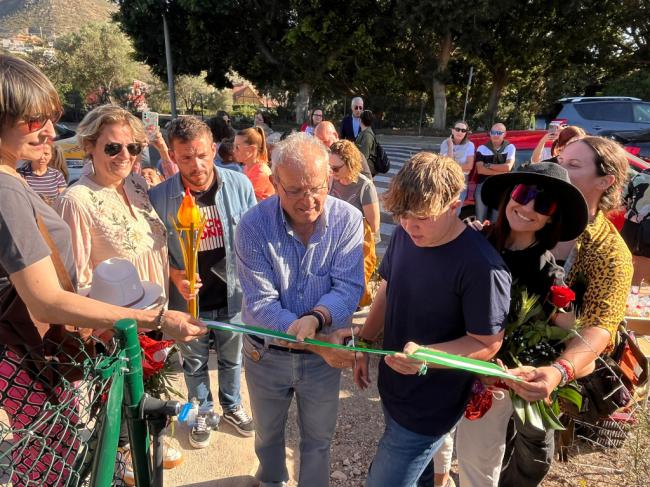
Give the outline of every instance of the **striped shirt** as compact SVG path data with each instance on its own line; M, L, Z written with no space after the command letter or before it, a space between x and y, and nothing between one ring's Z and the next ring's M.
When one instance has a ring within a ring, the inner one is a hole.
M26 180L28 184L36 193L47 201L55 199L60 193L59 188L65 189L67 186L64 176L59 170L49 167L44 175L36 175L33 171L30 163L26 163L16 171Z
M279 198L274 195L255 206L245 214L237 227L235 244L238 271L243 293L242 320L247 324L285 332L299 316L319 305L328 309L332 317L332 329L346 327L357 306L364 288L363 245L362 215L358 210L345 202L333 197L326 197L323 212L317 221L315 230L306 247L291 228L280 205Z

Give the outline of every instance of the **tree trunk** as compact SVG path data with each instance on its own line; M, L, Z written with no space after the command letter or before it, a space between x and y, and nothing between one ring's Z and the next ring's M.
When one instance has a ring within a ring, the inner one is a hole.
M507 85L508 75L506 69L499 69L493 76L493 81L489 97L485 120L489 128L496 120L498 108L498 105L503 89Z
M451 54L452 46L452 37L451 32L447 32L441 40L437 60L437 68L434 74L432 87L433 91L434 111L434 115L433 128L439 130L444 130L446 127L446 112L447 108L446 93L446 86L443 80L446 73Z
M299 91L296 97L296 110L295 108L296 122L298 124L302 124L307 118L309 107L310 98L311 92L311 85L308 83L302 83L299 87Z

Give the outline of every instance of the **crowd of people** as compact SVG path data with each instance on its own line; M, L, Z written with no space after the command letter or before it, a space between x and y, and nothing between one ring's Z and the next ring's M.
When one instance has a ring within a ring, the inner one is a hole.
M612 348L623 315L633 272L630 251L605 214L620 205L622 189L627 183L627 160L623 148L608 139L587 136L580 128L559 127L543 141L529 164L513 171L515 151L501 122L490 128L490 140L477 148L468 140L469 124L458 120L436 154L424 151L412 156L392 179L382 204L399 221L378 269L380 280L375 294L369 285L378 262L374 247L379 236L380 205L373 179L377 145L372 114L356 96L339 132L319 107L312 110L301 131L277 138L261 112L253 127L234 132L226 112L205 123L189 115L172 120L165 137L158 131L146 133L140 120L122 108L108 104L89 111L78 127L78 142L87 159L83 177L68 188L54 162L61 157L51 142L62 105L53 84L28 61L2 55L0 63L0 270L10 280L0 296L0 403L15 427L30 428L51 394L66 394L59 382L48 390L22 359L42 344L44 333L58 322L105 332L119 318L135 318L141 330L177 340L189 399L199 406L188 440L193 448L206 448L222 419L244 436L254 436L260 486L281 486L289 480L285 455L285 428L292 399L298 404L300 462L298 485L327 487L330 477L330 448L337 421L341 369L351 368L358 388L368 388L372 374L368 354L305 344L307 337L341 345L352 335L370 345L382 336L383 348L399 352L381 359L376 375L386 425L367 476L367 486L453 485L449 472L455 441L461 486L533 486L541 483L553 459L553 431L539 430L514 413L510 391L528 401L546 400L556 388L593 372L598 357ZM410 356L421 347L486 361L494 359L511 332L507 327L515 286L522 286L547 309L550 324L574 332L550 362L539 366L507 364L518 380L494 381L459 370L431 366ZM173 220L186 194L192 195L206 223L198 251L197 282L190 283ZM297 344L206 328L201 320L240 323L296 335ZM15 459L13 485L30 485L26 472L43 460L35 447ZM477 172L476 221L467 223L459 218L471 172ZM211 346L217 351L219 415L216 411L207 367ZM113 276L119 287L130 271L136 293L119 299L104 291ZM551 288L570 287L577 296L574 303L561 309L550 305ZM12 400L22 386L37 392L41 407ZM467 403L478 394L489 396L491 406L471 415ZM352 315L363 306L370 306L364 326L351 328ZM64 458L76 446L52 437L53 450ZM242 364L250 398L251 414L241 404ZM146 146L155 148L161 160L140 163ZM190 299L198 299L198 319L185 313ZM119 451L128 452L128 438L123 434ZM168 447L170 463L181 453ZM555 141L549 153L543 154L547 141ZM40 479L41 485L57 485L55 481ZM124 481L134 481L127 467Z

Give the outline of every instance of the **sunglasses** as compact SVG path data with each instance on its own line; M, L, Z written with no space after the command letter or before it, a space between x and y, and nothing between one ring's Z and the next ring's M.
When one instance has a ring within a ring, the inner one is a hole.
M455 127L453 127L453 130L459 132L465 133L469 130L467 128Z
M27 126L29 132L34 132L40 130L50 121L54 124L61 118L63 112L59 111L53 113L49 115L43 115L41 114L25 118L24 121Z
M525 205L534 200L534 211L545 216L550 216L554 214L557 208L557 201L552 196L536 186L531 186L523 184L518 184L513 190L511 194L511 198L520 205Z
M354 110L363 110L363 106L356 106L352 108L356 109Z
M104 153L109 156L113 157L119 154L123 149L125 145L118 143L107 143L104 148ZM138 143L130 143L126 145L127 150L131 156L137 156L142 152L143 148L142 144Z
M505 133L505 131L493 130L491 130L490 133L490 135L498 136L506 134Z
M331 170L335 173L338 173L345 165L334 166L332 165L330 166Z

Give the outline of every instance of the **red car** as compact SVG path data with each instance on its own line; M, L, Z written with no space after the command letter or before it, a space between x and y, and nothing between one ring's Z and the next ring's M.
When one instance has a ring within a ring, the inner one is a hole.
M506 139L516 147L515 160L515 168L531 160L532 154L539 141L547 131L545 130L513 130L507 132ZM470 180L468 184L468 192L461 215L462 219L474 214L474 196L476 185L477 174L473 171L470 176ZM650 168L650 162L644 160L628 152L627 157L631 173L643 171ZM481 132L470 135L469 138L474 144L476 148L485 143L489 140L489 132ZM610 219L620 228L623 222L620 217L621 210L614 210L610 215ZM551 146L552 142L548 141L547 146Z

